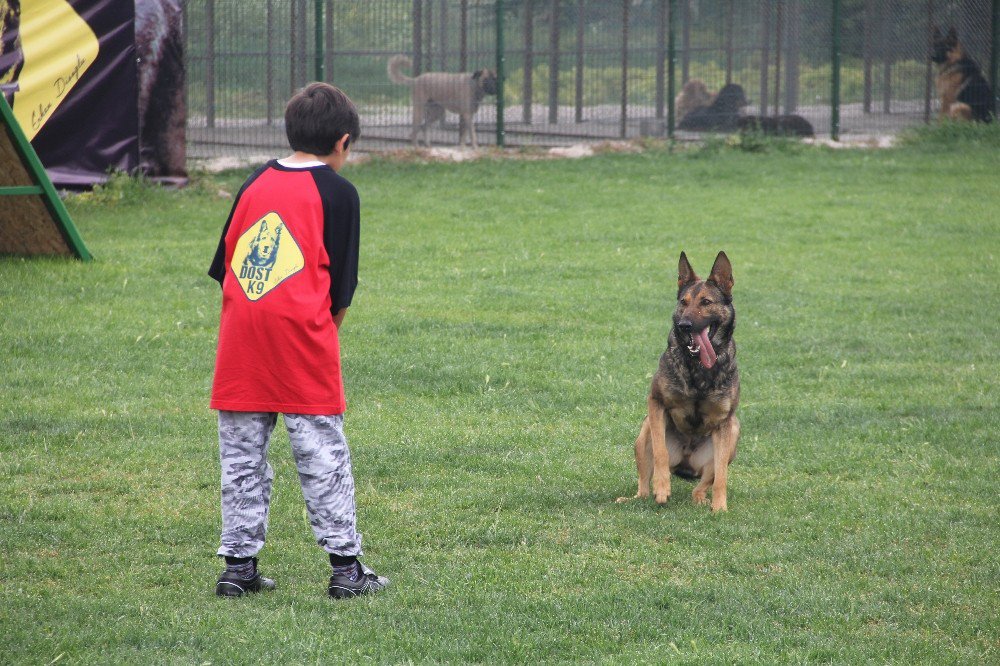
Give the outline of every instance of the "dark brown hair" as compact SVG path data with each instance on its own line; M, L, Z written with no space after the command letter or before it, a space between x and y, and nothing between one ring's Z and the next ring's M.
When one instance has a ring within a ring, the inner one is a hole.
M318 155L327 155L333 152L335 144L346 134L350 135L348 143L358 138L360 134L359 116L355 106L348 96L339 89L329 84L317 82L309 85L299 91L289 100L285 110L285 124L286 134L292 150Z

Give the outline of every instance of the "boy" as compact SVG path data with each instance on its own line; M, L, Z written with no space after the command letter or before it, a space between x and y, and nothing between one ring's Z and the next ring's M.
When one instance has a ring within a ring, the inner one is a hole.
M265 541L273 473L267 459L270 436L281 412L288 431L311 526L333 569L327 594L339 599L377 592L390 582L360 564L361 534L356 531L354 484L349 451L343 433L344 394L341 376L338 332L357 285L360 203L355 187L338 174L360 132L359 118L352 101L340 90L327 84L313 83L291 97L285 112L286 133L294 154L284 159L270 161L251 175L238 193L208 274L221 284L223 297L211 406L219 411L219 439L222 474L222 531L219 552L227 564L216 585L217 596L233 596L274 589L275 583L257 572L257 555Z

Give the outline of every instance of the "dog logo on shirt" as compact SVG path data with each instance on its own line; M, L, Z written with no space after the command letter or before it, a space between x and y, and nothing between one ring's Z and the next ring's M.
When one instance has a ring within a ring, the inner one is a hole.
M281 233L285 226L281 222L272 232L269 228L265 218L258 226L258 233L250 245L250 250L243 263L244 267L248 268L252 267L272 270L278 255L278 249L280 245Z
M301 250L285 224L277 213L271 212L249 227L238 240L233 256L231 267L247 297L252 301L257 301L284 281L304 268L304 259Z

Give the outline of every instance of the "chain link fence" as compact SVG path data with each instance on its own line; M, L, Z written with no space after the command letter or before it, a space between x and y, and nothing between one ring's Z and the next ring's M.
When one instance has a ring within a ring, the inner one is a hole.
M472 118L481 145L555 145L654 136L698 139L703 133L681 129L699 81L708 95L699 101L708 105L727 83L741 86L746 102L736 113L763 116L798 114L810 123L818 136L845 139L881 138L934 119L939 109L935 67L928 58L933 27L955 27L967 54L977 61L996 93L998 0L366 0L189 0L185 5L189 156L272 154L286 148L282 123L284 103L295 90L314 80L326 80L344 89L359 106L363 137L358 149L379 150L411 146L415 119L434 145L456 145L463 122L455 111L470 94L478 100ZM465 73L450 90L390 81L387 63L397 54L410 58L401 69L408 78L428 73ZM492 70L501 78L498 90L477 95L466 91L478 70Z

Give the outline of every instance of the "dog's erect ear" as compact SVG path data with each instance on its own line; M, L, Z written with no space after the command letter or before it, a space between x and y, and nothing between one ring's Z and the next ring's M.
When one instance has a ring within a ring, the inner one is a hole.
M734 282L731 264L725 252L720 251L716 258L709 276L706 281L714 284L724 293L727 298L732 297L732 289Z
M678 293L686 287L686 286L695 282L699 279L692 268L684 252L682 251L680 256L678 270Z

